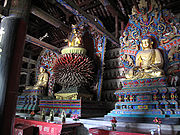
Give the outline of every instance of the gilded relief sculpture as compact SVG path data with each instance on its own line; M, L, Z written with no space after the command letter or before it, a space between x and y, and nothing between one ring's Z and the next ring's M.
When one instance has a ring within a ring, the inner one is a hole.
M168 58L170 62L173 62L175 59L176 57L177 59L180 52L180 48L179 50L180 46L172 46L168 54ZM175 55L176 55L176 56L175 57Z

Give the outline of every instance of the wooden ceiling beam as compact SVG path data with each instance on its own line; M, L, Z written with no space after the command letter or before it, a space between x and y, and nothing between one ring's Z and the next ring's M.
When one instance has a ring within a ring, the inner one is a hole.
M29 35L26 35L26 41L38 46L43 47L41 48L46 48L55 52L59 53L59 51L60 49L56 47L45 42L41 41L40 40Z
M46 31L49 27L49 26L46 22L46 24L40 27L36 27L36 29L32 31L32 33L36 33L37 31L41 31L42 34L42 30L46 29Z
M100 11L102 12L105 17L107 17L107 15L106 15L102 5L100 7Z
M115 10L117 9L113 6L111 4L109 1L110 0L99 0L102 4L102 5L108 9L114 17L117 16L122 20L125 20L126 19L124 15L120 10Z
M56 2L55 6L62 10L64 13L65 14L70 17L74 15L71 13L71 12L61 5L57 3Z
M117 1L119 5L118 9L119 8L120 8L122 12L126 17L127 13L128 12L126 12L122 3L122 1L118 0Z
M106 36L112 43L118 46L120 46L118 39L116 38L109 32L98 23L95 21L97 19L93 17L88 14L80 8L74 3L70 0L65 0L66 4L67 2L73 9L71 9L70 9L73 13L74 9L73 11L74 8L76 10L77 10L79 15L81 15L87 19L88 20L90 21L87 22L89 26L93 27L97 31L102 34ZM57 1L61 4L62 1L58 0ZM68 8L67 5L64 7Z
M61 11L65 14L66 20L66 22L69 22L69 19L72 15L73 17L73 14L63 6L57 3L56 0L46 0L53 5L54 5L60 9L61 10L63 10Z
M24 63L25 62L32 64L35 64L36 66L37 62L37 61L26 57L22 57L24 58L22 59Z
M115 37L118 38L119 36L119 26L118 21L119 19L118 18L122 19L120 20L124 20L124 18L125 18L121 11L117 11L115 8L115 7L112 6L108 0L100 0L100 2L101 2L104 7L105 5L105 9L106 7L109 12L110 10L110 12L113 16L114 18L115 16Z
M180 1L175 1L173 2L168 3L163 7L166 8L171 8L172 9L174 7L179 7L176 5L180 5Z
M87 5L84 7L81 8L84 10L86 10L94 8L101 5L101 4L98 0L96 3Z
M64 23L53 17L51 17L53 16L45 12L39 8L34 6L32 6L31 11L31 13L47 22L52 25L56 27L57 28L61 28L61 30L62 30L69 33L71 30L72 29L68 26L64 24Z
M78 2L78 6L83 7L81 6L90 5L90 3L94 0L87 0L82 2L80 1Z

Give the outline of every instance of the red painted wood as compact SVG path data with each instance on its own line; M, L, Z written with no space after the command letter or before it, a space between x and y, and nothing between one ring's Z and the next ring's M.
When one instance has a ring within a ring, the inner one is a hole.
M29 120L19 118L15 118L15 122L14 125L18 124L22 124L30 126L39 127L39 134L42 135L59 135L61 132L62 128L62 124L56 124L44 122L41 121Z
M32 126L24 125L17 125L15 128L14 135L33 135L33 127Z
M74 135L76 134L76 128L82 125L80 124L82 123L76 123L78 122L72 123L67 123L69 122L54 124L56 123L49 123L41 121L31 120L23 119L19 118L15 118L15 120L14 125L19 124L21 124L29 126L39 127L39 135L60 135L62 132L62 134L66 134L66 131L70 132ZM64 129L65 129L65 131L61 131Z

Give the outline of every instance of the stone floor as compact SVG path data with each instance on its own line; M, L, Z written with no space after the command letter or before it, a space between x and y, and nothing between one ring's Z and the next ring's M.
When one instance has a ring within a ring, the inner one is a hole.
M110 121L106 121L102 120L105 118L101 117L97 117L99 118L91 118L85 119L81 119L77 122L81 122L83 125L80 127L79 127L77 135L89 135L88 131L89 129L90 128L106 126L109 129L111 129L111 123ZM147 129L149 132L150 134L151 130L157 130L157 125L155 124L139 123L132 123L118 122L117 125L117 127L128 128L126 129L130 128ZM178 131L180 132L180 125L171 125L161 124L161 127L162 135L175 135L179 134L180 135L180 133L177 133ZM28 117L29 115L30 114L22 113L16 113L16 115L18 115L22 117ZM73 122L73 120L71 118L67 118L66 121L69 122ZM58 117L54 117L55 121L60 121L60 118ZM35 115L35 117L39 117L39 115ZM48 118L48 116L46 116L46 121ZM165 134L164 132L165 130Z
M80 119L81 123L83 123L84 127L87 130L82 129L80 130L80 134L78 135L87 135L89 134L85 131L88 130L90 128L105 126L109 128L110 130L111 128L111 122L107 121L105 121L104 122L103 117L99 118L94 118L84 119ZM126 129L130 128L147 129L149 132L150 134L151 130L157 130L157 125L155 124L139 123L130 123L118 122L117 125L117 127L128 128ZM180 135L180 125L171 125L161 124L161 131L162 135ZM178 132L179 130L179 134Z

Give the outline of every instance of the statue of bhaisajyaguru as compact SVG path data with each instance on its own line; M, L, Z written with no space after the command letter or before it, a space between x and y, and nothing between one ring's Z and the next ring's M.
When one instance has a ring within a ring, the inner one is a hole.
M127 79L136 79L149 78L160 77L164 76L164 71L162 70L163 64L163 58L159 50L157 49L153 49L152 46L153 43L150 37L145 37L140 41L142 42L141 44L142 50L137 53L135 61L136 65L136 66L130 69L125 75Z

